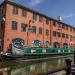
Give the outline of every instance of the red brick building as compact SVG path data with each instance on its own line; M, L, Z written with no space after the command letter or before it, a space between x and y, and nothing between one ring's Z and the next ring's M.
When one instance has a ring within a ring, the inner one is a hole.
M10 45L12 41L14 38L20 38L24 40L24 45L27 46L31 46L33 41L35 40L39 40L41 41L41 45L44 46L45 46L45 44L48 40L49 44L49 47L56 48L61 47L59 48L64 48L64 44L66 43L67 47L72 47L74 43L73 38L75 34L75 28L70 25L67 24L58 20L54 19L43 14L35 11L23 6L23 5L18 4L11 1L5 0L0 6L0 49L4 51L4 52L8 52L7 51L9 47L9 43ZM32 31L29 30L33 29L32 30Z

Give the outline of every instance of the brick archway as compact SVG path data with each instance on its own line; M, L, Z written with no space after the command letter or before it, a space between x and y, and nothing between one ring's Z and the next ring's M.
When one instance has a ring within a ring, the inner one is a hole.
M54 42L53 44L53 48L60 48L60 43L58 42Z

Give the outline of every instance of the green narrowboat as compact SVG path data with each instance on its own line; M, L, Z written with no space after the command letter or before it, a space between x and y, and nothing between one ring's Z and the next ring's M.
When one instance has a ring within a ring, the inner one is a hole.
M73 54L74 50L73 48L64 48L66 49L62 48L42 48L38 47L40 48L34 47L24 47L24 55L28 55L31 56L31 55L36 56L42 56L40 55L45 56L60 55L64 55Z

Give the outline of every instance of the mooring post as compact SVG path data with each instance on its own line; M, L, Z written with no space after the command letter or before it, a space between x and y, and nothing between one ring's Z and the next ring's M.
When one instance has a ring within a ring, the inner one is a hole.
M74 65L75 63L75 36L73 37L74 43Z
M70 59L66 59L66 75L72 75L72 68L71 64L72 60Z

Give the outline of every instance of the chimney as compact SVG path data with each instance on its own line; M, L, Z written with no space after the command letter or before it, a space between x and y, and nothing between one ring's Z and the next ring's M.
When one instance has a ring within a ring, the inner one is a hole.
M57 19L58 21L62 21L62 17L60 16L58 16Z

